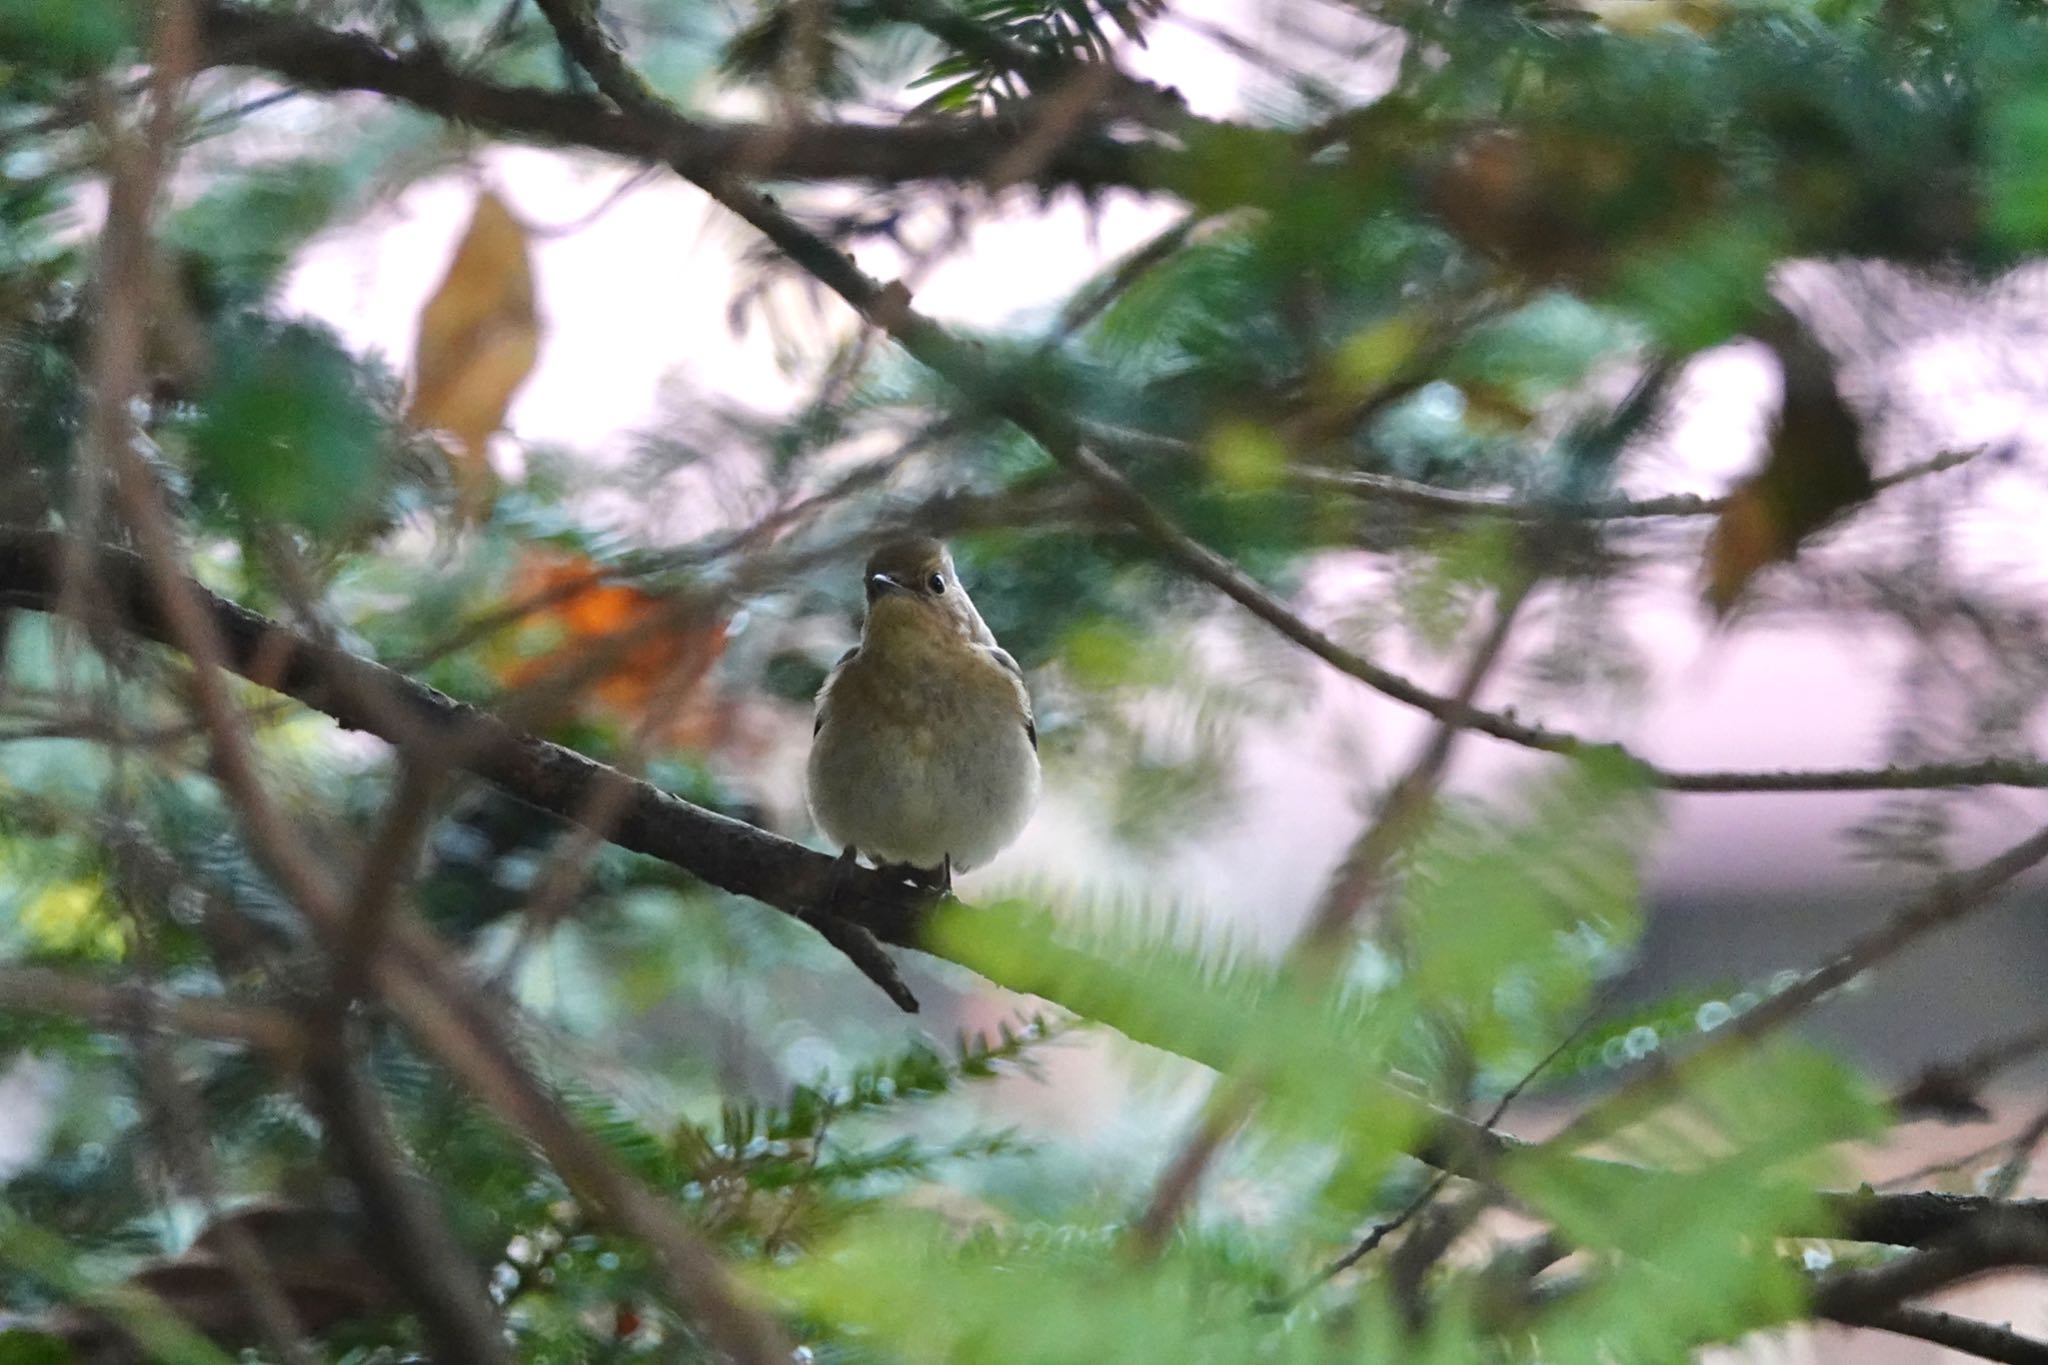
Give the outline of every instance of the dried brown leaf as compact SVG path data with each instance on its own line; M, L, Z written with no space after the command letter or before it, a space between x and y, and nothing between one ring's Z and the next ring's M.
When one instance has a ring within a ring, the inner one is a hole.
M489 437L501 428L510 402L535 367L540 335L527 231L498 196L486 190L479 195L472 218L441 282L420 313L415 351L413 397L408 419L417 427L445 433L452 442L451 469L466 520L482 514L495 482L486 456Z

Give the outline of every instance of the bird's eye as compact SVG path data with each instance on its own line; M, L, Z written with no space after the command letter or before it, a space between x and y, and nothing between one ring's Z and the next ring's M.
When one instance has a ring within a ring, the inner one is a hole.
M935 595L943 594L947 585L943 574L935 572L930 577L927 584L928 590Z

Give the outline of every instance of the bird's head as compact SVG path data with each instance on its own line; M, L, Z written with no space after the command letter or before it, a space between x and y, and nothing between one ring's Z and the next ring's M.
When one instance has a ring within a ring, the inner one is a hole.
M941 542L925 536L905 536L883 542L870 557L863 576L867 606L867 633L871 639L879 631L909 630L947 632L977 643L990 643L992 638L958 579L950 554Z

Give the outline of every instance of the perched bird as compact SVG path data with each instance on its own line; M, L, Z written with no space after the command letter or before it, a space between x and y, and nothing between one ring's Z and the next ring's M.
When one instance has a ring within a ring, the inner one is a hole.
M959 581L946 547L927 537L904 537L881 545L865 569L866 613L861 643L841 658L819 691L808 771L809 806L820 829L842 847L843 863L863 854L878 866L901 870L922 883L950 889L952 873L984 864L1021 832L1037 800L1040 777L1034 716L1019 665L996 642Z

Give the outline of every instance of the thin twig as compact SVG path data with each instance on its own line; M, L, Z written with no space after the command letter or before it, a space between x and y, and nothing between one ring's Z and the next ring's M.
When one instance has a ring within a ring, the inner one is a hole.
M1287 478L1302 486L1338 491L1451 515L1488 517L1523 522L1598 522L1710 517L1726 511L1730 497L1682 494L1576 503L1513 498L1458 491L1378 473L1305 467L1290 470ZM1940 454L1877 479L1872 483L1872 494L1958 467L1985 453L1980 448Z
M1984 1193L1995 1199L2005 1199L2013 1195L2025 1177L2035 1151L2044 1138L2048 1138L2048 1107L2037 1112L2011 1141L2008 1158L1994 1171L1984 1187Z
M1976 1093L1983 1084L2004 1069L2048 1049L2048 1020L2027 1029L1981 1046L1958 1061L1931 1063L1892 1096L1891 1106L1904 1117L1989 1118L1989 1114L1976 1099Z
M1391 1235L1402 1228L1433 1201L1453 1176L1450 1170L1439 1170L1428 1184L1395 1215L1375 1225L1360 1242L1330 1262L1309 1281L1272 1305L1274 1311L1287 1311L1324 1284L1359 1263ZM1528 1087L1580 1039L1600 1017L1618 985L1618 981L1609 984L1556 1044L1510 1085L1478 1123L1480 1133L1492 1135L1507 1112Z
M1386 869L1395 854L1413 838L1431 806L1455 748L1457 725L1447 720L1435 728L1411 766L1377 804L1374 815L1338 865L1307 926L1290 949L1285 969L1321 978L1334 968L1347 930L1369 899L1378 893ZM1231 1076L1209 1097L1196 1124L1165 1169L1129 1235L1131 1250L1143 1260L1157 1256L1222 1143L1257 1109L1259 1088L1256 1077ZM1468 705L1498 657L1534 581L1524 576L1503 591L1493 621L1465 666L1454 694L1461 705Z
M1927 1342L1980 1359L2012 1365L2048 1365L2048 1342L2019 1334L2007 1326L1984 1322L1939 1310L1902 1306L1859 1313L1836 1311L1823 1313L1823 1318L1846 1327L1882 1331Z
M402 889L411 882L420 850L431 826L436 802L446 786L447 766L440 756L417 746L399 750L396 779L374 835L365 847L354 882L354 893L344 913L344 929L334 951L333 989L343 1001L359 995L369 981L369 967L380 949L385 929Z
M336 1010L332 1028L306 1068L306 1090L326 1138L331 1158L361 1197L366 1240L395 1285L416 1306L438 1359L488 1365L510 1362L501 1322L487 1295L482 1273L457 1241L430 1187L411 1167L395 1135L381 1099L357 1056L346 1016Z
M1929 893L1899 910L1884 924L1853 941L1834 958L1717 1031L1710 1040L1678 1060L1654 1053L1622 1087L1582 1113L1549 1141L1561 1150L1597 1141L1619 1130L1650 1106L1675 1092L1687 1076L1728 1057L1789 1023L1836 990L1934 931L1984 907L1998 891L2048 857L2048 826L1959 876L1944 879Z
M27 966L0 966L0 1011L21 1011L72 1017L112 1032L132 1035L138 1028L163 1028L188 1036L247 1045L288 1058L304 1047L305 1033L298 1016L287 1009L225 997L206 997L170 994L141 981L100 981L51 968Z

